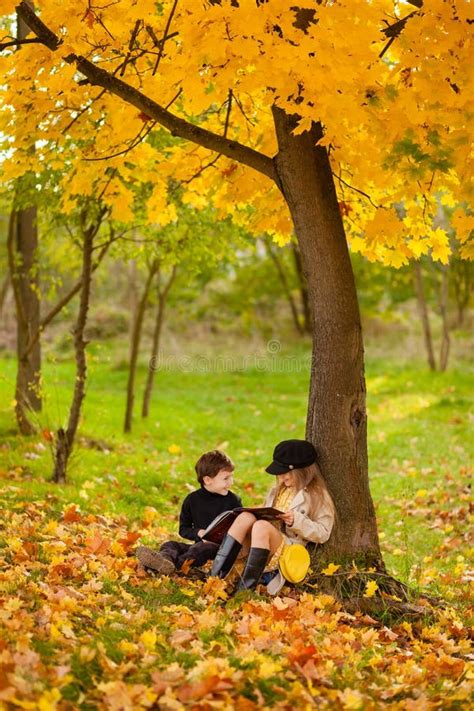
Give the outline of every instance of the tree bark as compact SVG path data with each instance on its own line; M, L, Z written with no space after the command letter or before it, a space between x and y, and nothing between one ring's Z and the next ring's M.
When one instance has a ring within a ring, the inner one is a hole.
M155 366L159 350L160 341L165 309L169 292L176 276L176 266L173 266L172 272L169 278L166 282L163 289L160 288L160 273L158 270L158 284L157 288L158 296L158 302L153 335L151 356L150 358L146 383L144 391L142 407L142 418L148 417L151 398L154 384Z
M301 303L304 319L304 329L306 333L311 334L312 332L312 323L309 299L307 284L301 261L301 255L297 244L292 241L292 250L294 258L295 268L297 274L300 287L300 293Z
M15 302L17 330L17 371L15 393L15 413L20 432L25 435L33 434L35 427L31 420L31 413L41 411L40 379L41 375L41 350L39 338L33 349L27 349L32 334L38 331L40 320L40 306L38 266L36 262L36 254L38 239L36 220L37 214L35 206L17 211L12 210L9 227L8 244L9 267Z
M284 270L280 260L273 250L269 240L265 239L264 242L268 253L274 264L278 274L292 314L293 322L298 333L302 336L303 332L302 325L300 321L297 307L294 299Z
M465 310L469 303L471 294L471 285L472 265L470 262L457 259L453 259L450 265L450 274L457 311L457 320L456 324L458 328L463 326Z
M64 483L66 479L68 462L72 451L80 417L82 404L85 394L85 386L87 374L86 349L87 343L84 338L84 334L89 306L93 264L92 263L93 243L95 235L99 228L100 223L89 227L84 227L80 301L76 323L73 331L76 367L73 397L69 413L67 428L59 428L57 432L53 477L54 483Z
M40 316L39 266L37 262L38 233L37 224L37 207L31 206L26 208L17 209L13 206L10 218L9 253L9 268L15 299L17 331L17 371L15 393L15 413L20 432L25 435L33 434L36 429L31 419L31 413L41 411L42 404L41 391L41 345L38 339L34 347L28 351L28 345L31 335L38 329ZM28 35L29 29L18 13L17 18L17 40L21 41ZM31 8L33 3L28 2ZM18 44L17 51L21 48Z
M10 272L8 271L3 280L2 284L0 288L0 316L2 315L4 306L6 301L10 285Z
M421 266L419 262L413 262L413 272L414 284L418 307L422 325L425 345L429 367L432 371L436 371L436 364L431 330L428 310L425 296Z
M316 145L323 132L320 124L313 124L312 130L297 136L291 135L298 117L289 117L282 109L273 109L279 149L275 162L280 187L290 209L301 254L303 267L307 281L313 321L313 351L306 431L306 436L316 447L322 472L336 506L338 521L329 542L321 548L322 559L377 561L382 568L375 513L369 489L368 474L366 395L362 331L355 284L332 174L326 149Z
M127 268L128 266L128 285L126 297L126 307L131 315L135 315L137 311L139 302L138 293L138 279L137 277L138 273L136 261L133 259L128 262ZM134 324L134 320L132 317L130 320L128 332L129 340L130 344L132 341Z
M441 283L439 289L439 306L442 323L442 333L440 349L439 364L439 368L441 372L445 371L448 363L450 348L450 335L447 310L448 300L448 266L442 266L441 271Z
M159 266L158 260L155 260L150 267L142 295L135 314L131 342L129 369L128 375L126 407L124 423L124 433L131 432L132 427L133 411L135 395L135 382L136 370L144 316L149 296L151 285Z

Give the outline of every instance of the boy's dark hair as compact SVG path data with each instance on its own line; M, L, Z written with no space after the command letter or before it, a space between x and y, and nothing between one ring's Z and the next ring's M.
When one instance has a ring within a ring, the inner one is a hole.
M198 481L202 486L205 475L213 479L217 475L219 471L223 469L227 471L234 471L235 468L233 463L229 457L224 453L218 450L213 450L203 454L198 460L195 466Z

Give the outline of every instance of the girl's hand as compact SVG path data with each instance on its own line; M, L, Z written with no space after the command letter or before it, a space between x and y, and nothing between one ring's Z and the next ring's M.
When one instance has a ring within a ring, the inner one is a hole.
M283 522L289 526L292 526L294 522L294 513L293 511L289 511L280 515L279 517Z

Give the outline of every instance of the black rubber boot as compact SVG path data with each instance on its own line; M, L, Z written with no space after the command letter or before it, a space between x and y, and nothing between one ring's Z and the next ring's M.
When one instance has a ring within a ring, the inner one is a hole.
M215 577L216 576L222 579L226 577L232 568L243 545L240 543L230 535L227 533L223 540L214 560L210 575Z
M257 585L268 561L270 556L270 552L268 549L252 547L249 552L246 565L242 577L237 586L236 591L237 592L248 589L254 589Z

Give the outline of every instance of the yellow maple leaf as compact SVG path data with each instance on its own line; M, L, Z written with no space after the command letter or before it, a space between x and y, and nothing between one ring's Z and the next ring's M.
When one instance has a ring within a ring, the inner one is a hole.
M364 597L369 598L374 596L375 592L379 589L378 586L377 582L375 580L371 580L367 582L366 587L364 594Z
M354 689L346 688L345 690L339 692L340 698L344 709L355 711L358 709L362 708L364 699L359 691Z
M61 694L58 689L51 689L53 690L46 691L41 697L38 702L38 707L39 711L54 711L57 707L58 702L61 698Z
M132 643L126 640L121 640L118 645L118 648L127 655L131 655L135 653L137 650L137 646Z
M158 512L155 507L150 506L146 506L144 510L143 519L146 523L152 523L158 516Z
M282 665L280 662L270 659L266 659L262 661L258 670L258 676L262 679L266 679L277 676L281 673L282 669Z
M144 631L139 638L147 650L151 652L155 650L155 647L157 639L157 635L154 629Z
M293 135L296 136L301 134L307 131L311 130L312 122L312 117L305 117L305 118L299 120L297 127L293 130Z
M2 14L14 14L17 3L16 0L3 0L2 5Z
M462 258L468 260L474 261L474 241L471 241L471 242L467 244L462 246L459 253L461 257Z
M432 258L436 261L440 261L444 264L449 263L449 256L451 252L451 248L449 244L449 239L446 233L440 229L435 229L432 234Z
M331 576L342 566L331 563L326 567L326 568L321 571L324 575L329 576Z
M469 237L469 236L474 229L474 215L467 215L462 209L458 208L454 212L451 219L452 224L456 232L456 234L461 243L464 243Z
M52 640L57 641L61 639L62 635L60 630L53 622L50 626L50 636Z

